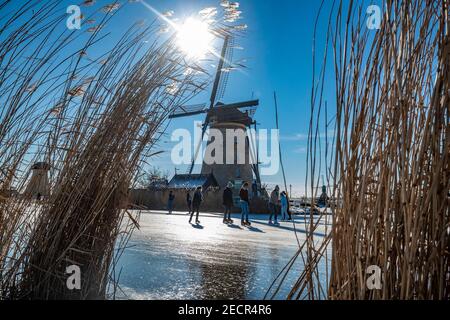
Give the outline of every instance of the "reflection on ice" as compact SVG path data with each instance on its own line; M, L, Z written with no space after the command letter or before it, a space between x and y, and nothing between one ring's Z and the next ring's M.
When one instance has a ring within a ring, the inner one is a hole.
M220 216L210 214L201 218L203 228L195 228L188 224L188 217L184 214L167 215L163 213L142 214L141 223L141 230L136 232L131 239L130 248L125 251L117 267L117 273L121 272L117 297L122 299L151 300L182 299L262 299L268 287L295 253L298 247L291 223L286 222L277 227L268 225L265 216L253 216L253 225L251 229L223 225ZM286 298L290 286L303 268L299 260L294 267L294 272L289 275L286 286L279 293L279 299ZM302 218L298 218L298 230L302 228ZM300 231L298 235L301 240L304 236ZM235 223L240 218L234 217Z

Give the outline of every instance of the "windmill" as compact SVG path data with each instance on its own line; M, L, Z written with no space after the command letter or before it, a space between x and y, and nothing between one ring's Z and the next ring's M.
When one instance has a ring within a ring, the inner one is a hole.
M326 186L324 177L322 174L322 193L317 202L317 203L319 207L323 207L327 206L327 201L328 203L329 198L327 194L327 186Z
M235 137L229 137L227 129L238 130L244 133L246 142L245 145L245 163L236 159L232 164L224 162L224 164L208 164L203 161L201 175L208 175L213 174L220 187L226 186L229 181L243 181L252 182L254 176L259 186L261 182L259 171L259 165L258 152L255 141L247 135L248 129L252 128L256 129L257 124L253 117L259 104L259 100L254 100L225 104L217 101L223 97L228 80L228 74L233 68L229 61L232 59L234 42L233 34L225 32L220 34L224 40L219 61L216 72L209 103L190 106L179 106L168 118L173 119L203 114L207 115L202 125L202 131L201 140L198 142L192 162L189 168L188 175L192 177L196 159L198 158L202 143L209 128L221 131L225 140L223 142L223 155L225 160L227 158L226 151L227 139L235 139ZM208 140L207 149L212 146L212 141ZM235 148L234 152L236 156L237 151Z
M50 188L48 176L48 173L50 169L50 165L44 162L40 162L33 165L31 169L32 171L32 176L29 182L25 192L27 196L35 199L40 200L44 197L50 197Z

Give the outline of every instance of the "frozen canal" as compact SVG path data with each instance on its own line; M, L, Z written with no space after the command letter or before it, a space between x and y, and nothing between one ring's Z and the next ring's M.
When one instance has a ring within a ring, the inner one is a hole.
M223 225L221 216L212 214L201 214L201 226L193 226L188 223L188 216L184 213L175 213L170 216L162 212L142 213L140 224L141 228L135 232L117 267L121 272L119 283L121 290L117 297L124 299L149 299L153 300L180 299L262 299L271 283L294 255L298 247L292 222L284 222L278 227L267 225L268 216L251 216L252 228L240 228L240 219L236 214L233 218L236 224L231 226ZM294 282L303 268L299 260L287 281L287 285L280 291L279 298L285 298L289 290L289 286ZM296 217L298 239L303 242L305 221L303 217ZM319 238L324 236L325 226L321 227L315 235Z

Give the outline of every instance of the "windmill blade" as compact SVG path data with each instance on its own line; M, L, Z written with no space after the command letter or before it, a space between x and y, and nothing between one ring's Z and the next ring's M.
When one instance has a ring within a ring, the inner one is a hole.
M255 175L255 177L258 183L260 184L261 181L259 171L257 151L255 146L256 142L252 139L255 137L251 137L247 136L246 139L250 147L250 155L252 162L252 169Z
M225 94L225 90L228 83L229 74L230 73L225 71L225 68L222 69L223 75L223 76L220 82L218 92L218 99L223 99Z
M233 46L234 48L235 41L233 36L230 36L228 46L227 46L224 58L224 63L223 67L221 71L223 75L219 83L218 90L218 98L221 99L224 97L227 85L228 85L229 73L229 71L232 66L231 67L231 62L233 59L234 51Z
M192 175L194 168L196 160L197 159L200 152L200 148L203 142L207 129L207 124L203 125L201 138L198 142L196 149L189 171L189 175Z
M206 104L196 104L198 105L183 106L179 106L175 108L175 109L169 117L169 119L172 119L186 117L207 113L208 109Z
M222 74L222 70L224 67L225 59L229 44L230 40L230 35L226 35L224 39L224 42L220 57L219 63L217 69L212 91L210 99L210 109L214 108L214 107L217 97L219 86L221 80Z
M262 185L260 172L259 167L260 163L259 154L259 145L256 140L256 136L255 137L255 141L254 141L256 149L256 163L253 165L254 169L258 184L261 186ZM254 122L254 129L255 135L256 135L257 129L257 124L258 123Z
M235 103L222 105L215 107L218 109L238 109L255 108L259 106L259 99L255 99L257 100L253 100Z

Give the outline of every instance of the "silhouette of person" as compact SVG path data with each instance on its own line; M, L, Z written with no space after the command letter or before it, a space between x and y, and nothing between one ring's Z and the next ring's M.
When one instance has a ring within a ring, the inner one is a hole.
M225 208L224 218L223 223L233 223L233 222L231 218L231 212L234 205L233 196L233 190L232 192L233 185L230 181L227 186L223 192L223 204Z
M191 223L194 215L195 212L196 214L196 224L200 224L199 217L199 213L201 204L203 201L202 187L198 187L195 192L193 198L192 205L193 209L190 218L189 223Z

